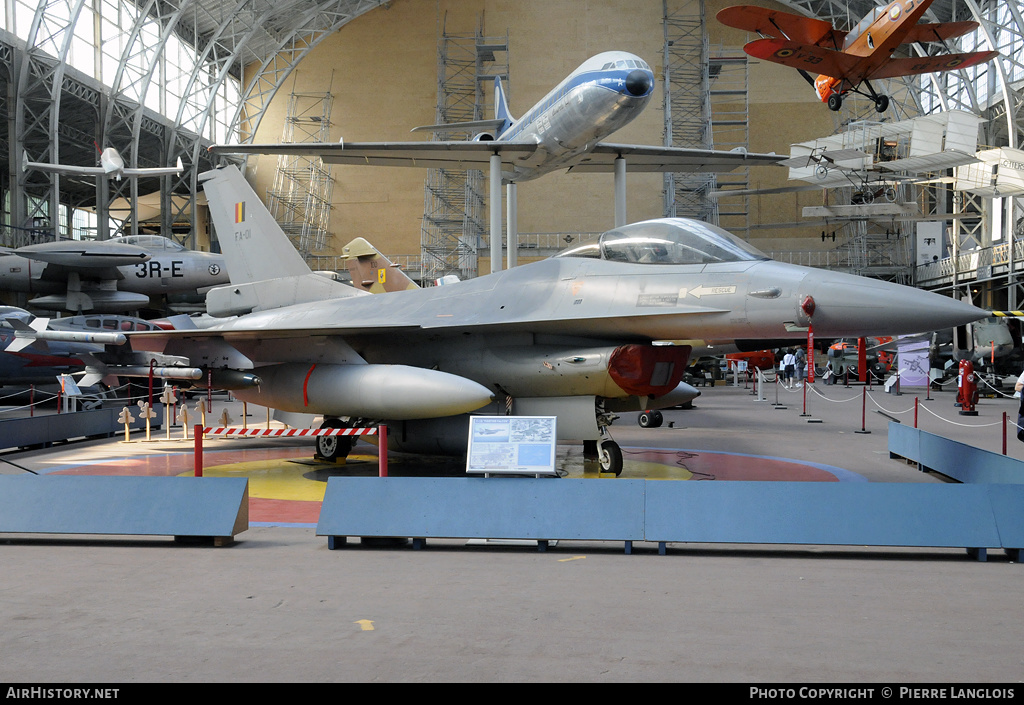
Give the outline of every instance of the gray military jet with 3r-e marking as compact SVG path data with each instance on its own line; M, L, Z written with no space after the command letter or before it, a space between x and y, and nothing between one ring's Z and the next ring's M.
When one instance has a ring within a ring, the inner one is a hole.
M223 257L219 254L189 250L168 238L155 235L128 235L101 241L66 240L34 244L15 249L0 248L0 290L29 293L36 296L28 302L33 307L46 310L97 313L117 313L140 309L150 305L151 298L171 294L204 293L206 288L229 282Z
M186 357L190 365L208 370L215 381L250 372L250 383L234 392L239 399L286 411L324 415L326 425L388 422L390 448L417 453L465 453L469 413L556 416L559 439L581 441L598 450L604 470L621 471L621 453L608 432L615 413L668 407L678 403L684 370L694 348L755 350L806 338L808 325L823 338L902 334L946 328L985 317L985 310L943 296L882 281L776 262L720 228L689 219L658 219L612 229L594 243L506 271L440 287L371 294L311 274L235 166L203 175L211 210L233 283L210 293L234 304L235 318L201 330L128 334L132 347Z

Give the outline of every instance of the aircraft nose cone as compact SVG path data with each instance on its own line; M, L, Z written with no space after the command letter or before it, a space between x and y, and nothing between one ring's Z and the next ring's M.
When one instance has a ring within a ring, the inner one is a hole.
M813 322L815 334L830 337L848 337L870 335L898 335L925 332L951 328L981 319L988 315L987 311L949 297L901 285L831 272L823 272L805 279L803 291L814 300Z
M625 85L627 91L630 95L639 97L645 95L651 90L653 83L652 77L648 72L638 69L627 74Z

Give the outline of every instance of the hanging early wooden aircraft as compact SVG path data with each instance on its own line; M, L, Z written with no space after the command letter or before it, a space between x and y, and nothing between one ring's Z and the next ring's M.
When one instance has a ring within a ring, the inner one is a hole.
M978 22L918 23L934 0L897 0L876 8L862 19L848 32L839 31L826 21L754 6L735 6L724 9L717 14L717 20L728 26L759 34L763 38L746 44L743 50L750 56L796 68L814 87L819 97L834 112L841 108L844 96L852 92L871 97L878 112L884 112L889 104L888 96L877 93L869 81L912 75L962 69L991 60L999 52L990 51L897 58L891 57L901 44L939 42L963 35L977 28ZM809 70L820 74L813 79Z

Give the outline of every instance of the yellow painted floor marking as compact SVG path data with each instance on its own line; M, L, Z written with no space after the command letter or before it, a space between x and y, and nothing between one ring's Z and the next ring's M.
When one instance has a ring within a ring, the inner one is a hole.
M293 463L286 459L270 459L272 460L242 462L204 468L204 476L213 477L247 477L249 481L249 495L254 498L305 501L323 501L327 483L305 477L314 469L307 465ZM350 459L358 459L376 462L376 457L352 455ZM189 471L180 475L189 477L193 473ZM345 465L338 465L338 469L343 469Z
M690 480L694 476L685 466L655 462L629 459L626 463L621 478L655 479L664 480ZM605 477L615 477L608 473L602 474L584 470L583 476L588 478Z
M360 625L362 631L374 631L373 621L364 619L356 621L355 623Z
M587 557L585 556L574 556L574 557L559 559L558 558L558 562L565 562L585 559Z

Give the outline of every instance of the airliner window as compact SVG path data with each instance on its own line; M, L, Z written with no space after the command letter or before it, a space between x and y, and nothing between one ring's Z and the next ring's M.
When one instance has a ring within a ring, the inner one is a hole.
M742 240L720 228L700 221L676 218L637 223L603 233L600 240L602 259L640 264L705 264L725 262L750 261L767 259L766 255Z

